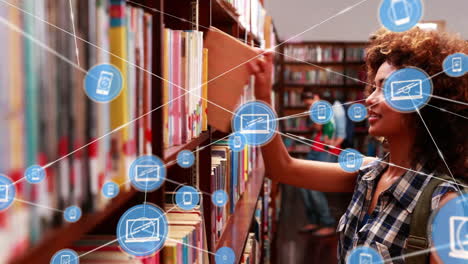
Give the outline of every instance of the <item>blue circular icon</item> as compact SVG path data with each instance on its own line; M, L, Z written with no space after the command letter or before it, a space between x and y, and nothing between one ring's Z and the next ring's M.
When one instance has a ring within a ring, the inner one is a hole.
M101 64L93 67L86 73L84 85L85 91L89 98L97 102L102 103L106 103L111 101L117 97L122 90L123 86L123 80L122 75L118 68L110 64Z
M363 246L353 249L351 252L347 257L347 259L346 263L349 264L382 264L385 262L384 261L381 255L374 249L370 247Z
M177 190L175 195L175 199L177 206L183 210L191 210L193 209L199 204L200 200L200 193L198 190L191 186L183 186Z
M108 182L104 184L102 188L102 193L104 197L109 198L114 198L118 195L120 190L119 185L114 182Z
M72 223L76 222L81 218L82 214L82 212L80 208L76 206L71 206L67 208L66 208L63 214L65 220Z
M322 100L315 102L311 107L309 111L310 117L315 123L321 124L325 124L329 122L333 117L333 109L331 104L326 101Z
M74 251L70 249L63 249L54 254L50 261L50 264L79 264L79 258L78 254Z
M161 186L165 180L166 174L166 169L162 161L156 156L147 155L137 158L131 165L129 171L129 175L132 185L137 189L144 192L149 191L155 190Z
M229 137L229 146L232 151L237 152L244 150L246 145L247 145L247 139L242 133L236 132Z
M14 184L11 180L11 179L6 176L2 174L0 174L0 211L6 210L14 201L16 194L16 188Z
M117 228L117 237L119 244L125 252L131 255L140 257L154 254L155 252L163 247L168 235L168 222L164 212L158 207L154 205L145 203L147 204L136 205L125 212L119 220Z
M228 201L228 197L227 193L223 190L216 190L212 195L212 200L213 204L219 207L222 207L226 205Z
M227 247L222 247L218 249L215 254L215 263L218 264L234 264L235 262L235 254L233 250L231 248Z
M177 162L180 167L184 168L188 168L194 165L195 158L194 154L191 151L187 150L183 150L179 152L177 156Z
M275 112L265 103L258 101L253 101L244 104L238 108L232 120L233 131L243 134L245 137L248 145L257 146L262 145L270 141L275 134L277 127L277 118Z
M44 168L38 165L33 165L29 167L28 167L25 172L24 175L27 181L32 184L36 184L42 182L45 178L46 175L45 170Z
M454 53L454 54L447 56L443 63L443 68L445 72L448 76L455 77L459 77L463 76L467 71L468 73L468 55L462 54L464 53Z
M347 113L349 118L353 121L356 122L360 122L364 120L367 116L367 108L362 104L357 103L352 105L351 105L348 109Z
M399 32L407 31L413 27L419 22L422 17L423 13L423 5L421 0L383 0L380 6L379 12L379 16L381 24L390 31Z
M355 149L349 149L342 150L338 157L338 161L342 169L348 172L354 172L359 170L363 163L363 155Z
M419 69L410 67L398 70L392 73L385 81L383 90L386 103L395 110L402 112L413 112L423 107L431 98L433 88L431 79L425 72Z
M468 194L463 194L449 201L437 211L432 223L432 241L438 255L444 263L458 264L467 263L468 255Z

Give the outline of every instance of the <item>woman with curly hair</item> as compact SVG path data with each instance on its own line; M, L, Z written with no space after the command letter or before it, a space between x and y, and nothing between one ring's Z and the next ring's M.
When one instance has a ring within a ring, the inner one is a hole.
M359 246L367 246L376 249L387 263L409 263L410 257L402 257L407 251L411 219L419 198L429 183L446 175L455 176L435 183L431 197L430 209L435 210L457 196L458 188L457 184L468 177L468 151L465 133L468 124L463 117L468 116L467 104L459 104L454 101L468 102L468 75L456 78L450 77L443 72L443 59L456 52L468 54L468 43L456 36L436 31L426 31L415 28L402 33L395 33L380 29L371 39L366 55L366 65L368 73L368 95L366 102L368 108L369 134L385 139L388 153L383 159L365 157L363 167L356 173L345 172L338 164L296 159L289 155L279 135L262 148L268 177L283 183L326 192L353 192L353 197L346 212L341 218L337 230L339 234L338 259L340 263L346 263L346 258L353 249ZM393 72L406 67L416 67L426 72L431 78L433 85L433 94L427 105L417 113L405 113L397 112L386 104L382 90L385 81ZM271 85L268 78L272 67L272 57L269 53L266 57L249 63L252 73L256 75L256 98L270 103ZM426 253L424 263L440 263L436 253ZM429 240L423 249L431 246Z

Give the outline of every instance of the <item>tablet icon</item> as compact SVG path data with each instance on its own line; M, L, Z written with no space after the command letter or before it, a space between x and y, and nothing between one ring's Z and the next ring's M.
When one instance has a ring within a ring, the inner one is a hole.
M324 105L319 105L318 108L318 119L321 120L325 120L326 118L326 106Z
M0 184L0 202L9 202L9 186L5 184Z
M400 26L406 24L410 22L410 15L408 3L406 0L391 0L391 8L393 21L395 25Z
M186 205L191 205L192 203L192 196L191 192L183 192L183 204Z
M67 208L66 208L63 214L65 220L72 223L77 222L81 217L81 215L82 213L80 208L76 206L71 206Z
M110 92L112 83L114 76L115 75L111 72L107 71L101 71L98 82L97 81L96 94L108 96Z
M372 255L367 253L360 253L359 256L359 264L372 264Z
M349 168L354 168L356 165L356 154L353 152L348 152L350 153L346 153L346 167Z
M234 137L234 147L236 148L240 148L242 145L242 141L241 136L237 135L235 136Z
M391 100L394 101L405 100L422 99L423 97L422 84L422 80L418 79L420 80L413 80L395 81L391 82Z
M358 119L362 118L362 109L358 107L357 107L353 109L354 111L353 110L354 114L354 118Z
M462 58L461 56L459 57L453 57L452 60L452 71L455 72L462 72L463 67L462 66Z
M221 207L226 205L228 201L228 197L227 193L223 190L216 190L212 195L212 201L216 206Z
M270 132L269 126L270 120L268 119L270 119L268 114L241 114L240 118L241 120L241 133L252 134L269 134Z
M60 258L60 264L70 264L71 262L71 255L62 255Z
M449 256L454 258L463 259L468 259L468 217L462 216L451 216L449 219L450 243L450 249Z
M126 220L126 232L125 243L140 243L154 241L160 241L159 231L160 227L160 218L153 218L153 219L141 217L137 219L130 219Z

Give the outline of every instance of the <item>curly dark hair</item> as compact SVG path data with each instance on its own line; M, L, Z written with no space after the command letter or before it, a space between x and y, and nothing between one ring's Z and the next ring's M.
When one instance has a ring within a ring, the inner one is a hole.
M433 95L427 105L420 110L421 115L440 149L444 158L455 177L466 180L468 176L468 154L467 137L468 129L466 117L468 117L468 108L465 102L468 102L468 73L461 77L451 77L443 72L443 62L446 57L454 53L461 53L468 54L468 42L462 39L457 35L439 31L427 31L418 28L414 28L405 32L397 33L382 29L377 31L371 38L370 44L366 50L366 65L368 77L368 83L373 83L379 67L385 62L399 69L410 66L416 67L425 71L429 76L433 76ZM416 113L410 113L414 125L418 135L415 139L412 156L412 164L414 165L423 158L427 160L426 169L440 173L448 174L447 169L421 119ZM436 97L441 97L453 100L464 102L465 104L460 104ZM371 87L367 86L368 93Z

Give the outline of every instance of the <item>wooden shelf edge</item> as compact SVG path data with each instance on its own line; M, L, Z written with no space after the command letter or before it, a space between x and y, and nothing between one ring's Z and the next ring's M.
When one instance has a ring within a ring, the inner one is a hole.
M302 60L300 61L284 61L284 64L287 65L305 65L314 66L310 64L314 64L320 66L324 66L337 65L341 66L358 65L365 65L365 61L339 61L319 62L314 62L310 61L304 62Z
M361 88L365 87L365 84L358 84L360 83L354 84L311 84L293 83L284 83L284 86L287 87L301 87L320 88Z
M13 260L8 263L12 264L41 263L49 263L52 256L58 251L73 244L73 242L79 239L94 228L120 208L136 194L135 190L131 189L130 191L124 192L108 203L106 207L96 212L84 215L78 222L63 225L54 229L49 230L43 237L43 239L22 255L13 259Z
M164 158L163 156L164 163L167 163L176 160L177 156L178 153L183 150L193 150L198 146L199 146L204 142L210 138L210 132L208 131L203 131L198 137L191 140L191 141L181 145L171 147L164 150Z
M263 183L265 175L266 174L262 163L259 167L253 170L247 183L247 187L237 203L233 214L229 218L221 236L216 245L216 249L226 246L232 248L236 257L236 261L233 263L239 263L241 258L255 212L259 196L263 187Z

